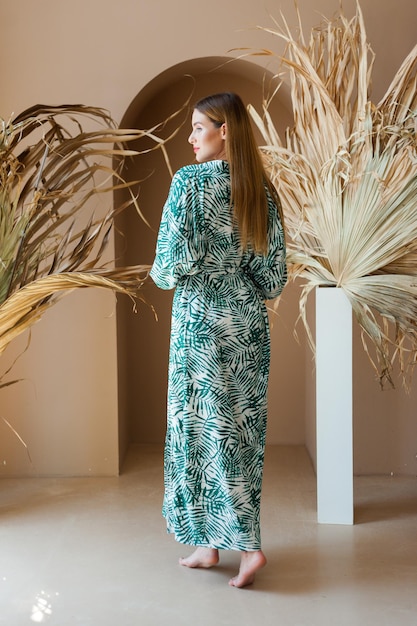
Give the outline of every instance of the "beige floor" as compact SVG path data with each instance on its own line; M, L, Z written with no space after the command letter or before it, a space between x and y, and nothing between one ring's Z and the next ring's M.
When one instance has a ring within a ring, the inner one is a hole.
M221 564L210 571L190 570L177 566L177 558L185 552L166 532L160 513L161 495L161 449L156 447L132 447L121 478L5 479L0 480L0 623L11 626L41 623L59 626L233 626L373 626L417 625L417 478L366 477L355 480L355 526L325 526L316 524L314 475L303 447L271 447L267 450L263 505L263 543L269 562L250 589L240 590L231 588L226 584L237 568L238 556L234 553L223 553Z

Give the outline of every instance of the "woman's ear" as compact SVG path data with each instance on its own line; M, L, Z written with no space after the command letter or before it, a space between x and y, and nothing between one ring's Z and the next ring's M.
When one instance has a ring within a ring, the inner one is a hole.
M223 123L221 127L222 138L225 139L227 134L227 128L226 123Z

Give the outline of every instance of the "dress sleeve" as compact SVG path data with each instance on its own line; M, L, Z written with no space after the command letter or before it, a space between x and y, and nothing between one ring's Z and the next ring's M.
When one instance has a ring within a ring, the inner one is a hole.
M155 258L150 274L152 279L159 288L166 289L173 289L179 280L183 275L196 273L199 268L199 260L201 253L199 242L198 229L196 223L196 212L198 208L198 190L194 188L193 177L183 171L179 170L173 177L168 197L164 206L157 241Z
M265 300L277 297L281 292L287 281L287 272L285 240L283 228L275 202L274 202L270 196L268 200L269 206L268 247L267 255L253 255L248 265L248 273L254 283Z

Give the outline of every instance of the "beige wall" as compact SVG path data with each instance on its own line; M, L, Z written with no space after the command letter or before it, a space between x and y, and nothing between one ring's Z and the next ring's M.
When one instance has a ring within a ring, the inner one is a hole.
M27 444L30 455L5 423L0 418L0 466L2 475L36 474L77 475L116 474L118 469L117 436L117 359L115 329L115 297L96 290L84 290L72 293L48 311L44 319L32 328L30 346L12 367L12 379L22 379L15 385L1 390L1 418L6 418ZM29 337L25 335L18 338L2 358L2 372L10 365L15 355L24 351Z
M58 103L80 102L109 108L115 119L145 124L151 116L175 106L182 92L174 89L182 80L169 70L183 64L199 74L198 90L234 84L248 100L256 97L259 72L235 68L219 74L205 74L203 58L225 57L231 48L277 46L277 40L253 28L256 24L270 25L268 11L276 16L281 8L293 26L296 22L292 0L264 4L253 0L212 0L209 6L197 9L191 0L153 0L72 0L69 4L56 0L1 0L0 19L3 27L0 43L0 64L1 70L0 115L6 118L37 102ZM170 294L158 293L150 284L146 293L159 312L157 324L150 309L142 305L136 315L131 314L129 302L120 304L117 330L114 297L96 291L73 293L52 309L33 330L31 345L12 370L14 377L23 377L25 381L1 391L1 416L9 420L29 446L32 464L28 461L27 452L4 422L0 422L0 466L2 474L115 474L129 440L160 441L164 432L166 371ZM360 473L417 473L417 433L414 389L408 397L400 389L381 393L355 336L355 468ZM314 366L302 332L297 345L292 334L297 312L298 286L292 285L285 291L279 317L273 320L269 443L305 443L314 460ZM374 76L375 97L381 96L396 68L415 42L416 0L383 1L362 0L369 38L377 54ZM160 160L152 158L139 165L145 170L157 166L157 171L141 191L142 206L156 230L169 179ZM126 258L139 262L151 262L155 235L126 215L127 234L131 235ZM339 0L298 0L307 31L323 14L330 15L339 8ZM189 161L189 154L178 137L171 155L175 168ZM2 372L27 341L23 337L2 358ZM345 11L351 16L355 2L344 0ZM258 67L267 59L252 59ZM280 114L285 115L284 102Z

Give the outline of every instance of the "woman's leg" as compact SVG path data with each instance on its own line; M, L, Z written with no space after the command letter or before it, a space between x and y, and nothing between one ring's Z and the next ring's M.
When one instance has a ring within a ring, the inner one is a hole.
M243 552L241 554L241 561L238 575L230 580L228 585L240 588L250 585L254 582L256 572L266 565L266 558L262 551L258 550L259 551Z
M180 558L179 563L184 566L191 568L209 568L217 564L219 560L219 554L217 549L208 548L204 547L198 547L193 553L193 554L186 558Z

